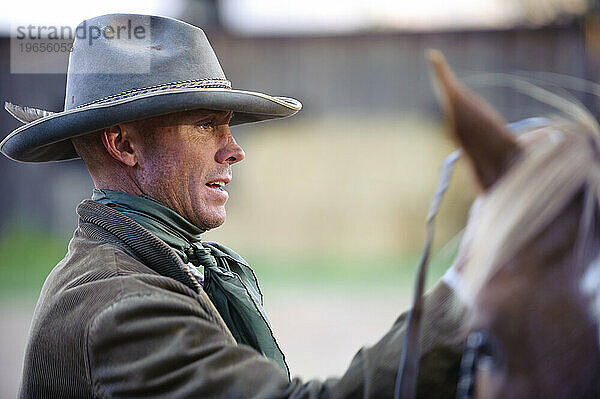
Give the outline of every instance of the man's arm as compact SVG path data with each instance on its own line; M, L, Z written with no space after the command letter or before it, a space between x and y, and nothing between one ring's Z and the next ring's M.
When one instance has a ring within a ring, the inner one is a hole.
M117 300L100 312L90 325L87 336L89 374L97 397L242 398L366 398L392 397L404 332L405 315L401 316L383 338L374 346L360 349L343 377L321 381L304 382L296 378L290 383L279 367L248 346L237 345L218 323L198 305L193 298L181 294L156 292L145 295L130 295ZM427 297L422 334L422 362L419 383L419 396L436 397L450 397L456 385L456 373L462 347L462 337L458 334L462 312L455 309L455 299L450 289L441 282Z
M420 333L421 356L417 392L417 398L455 398L455 393L465 333L462 328L466 310L452 289L441 281L425 295L425 306ZM371 347L362 348L353 359L349 368L338 384L332 387L335 397L367 397L371 398L392 397L400 358L400 354L405 333L408 311L400 316L383 338ZM354 395L360 392L364 392L364 396Z

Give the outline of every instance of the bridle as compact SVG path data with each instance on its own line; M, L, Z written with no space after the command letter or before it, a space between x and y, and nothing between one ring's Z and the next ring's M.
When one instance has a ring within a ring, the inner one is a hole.
M460 366L459 379L456 398L459 399L469 399L473 398L478 363L482 356L489 356L488 349L491 345L489 334L482 331L472 331L467 337Z
M423 302L424 284L434 231L434 220L448 185L455 164L462 154L462 150L458 149L447 156L442 165L440 176L435 194L431 201L426 221L426 242L419 262L412 307L407 319L407 326L395 382L394 399L411 399L416 397L416 393L420 352L418 340L423 309ZM469 334L466 341L460 368L459 381L457 388L457 399L468 399L472 398L475 383L474 379L478 361L483 349L489 347L490 340L486 332L476 331ZM549 122L546 118L528 118L523 120L507 124L508 129L518 136L525 131L544 126Z
M459 149L447 156L442 165L440 177L436 192L431 202L426 222L427 232L426 242L421 257L418 270L412 307L408 317L407 326L395 386L394 399L407 399L416 397L416 392L420 352L418 340L423 309L423 294L429 256L433 239L434 221L443 197L448 187L449 181L456 161L460 158L463 151ZM487 350L490 346L490 338L486 332L476 330L469 333L466 339L460 366L459 379L456 399L469 399L473 398L478 361L482 355L488 355Z

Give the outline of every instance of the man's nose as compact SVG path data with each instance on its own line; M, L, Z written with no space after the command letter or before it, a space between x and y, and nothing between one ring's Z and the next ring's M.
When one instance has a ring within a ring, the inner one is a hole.
M217 151L215 159L218 163L229 163L230 165L239 162L243 160L245 156L245 153L241 146L238 145L231 133L228 126L225 126L225 140L222 147Z

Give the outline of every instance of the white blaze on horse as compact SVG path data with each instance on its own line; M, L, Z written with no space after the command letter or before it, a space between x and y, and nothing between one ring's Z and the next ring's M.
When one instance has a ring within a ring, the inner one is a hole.
M468 232L457 265L460 277L459 291L471 309L468 338L463 360L462 380L459 384L459 397L500 398L600 398L600 133L597 123L588 112L575 104L558 100L568 117L553 120L516 138L507 130L505 122L495 110L457 81L439 52L431 52L430 57L452 136L462 148L472 168L481 191L469 218Z

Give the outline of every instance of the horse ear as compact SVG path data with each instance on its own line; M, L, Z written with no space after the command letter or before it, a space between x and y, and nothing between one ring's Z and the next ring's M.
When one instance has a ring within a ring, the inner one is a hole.
M506 128L504 119L489 104L462 85L454 75L441 52L436 50L428 50L427 57L432 65L434 74L436 78L438 98L443 106L451 133L453 137L463 149L473 167L478 182L485 191L495 183L508 168L511 161L519 152L520 148L517 142Z

